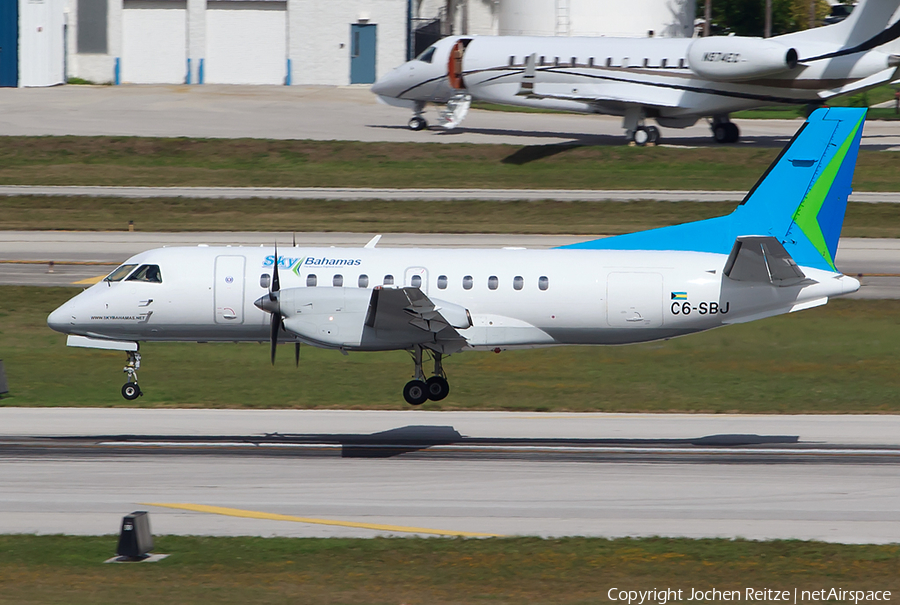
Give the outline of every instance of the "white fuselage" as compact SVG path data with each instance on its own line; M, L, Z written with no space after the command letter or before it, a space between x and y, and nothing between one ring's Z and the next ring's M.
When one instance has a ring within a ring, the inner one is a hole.
M833 273L803 267L808 282L787 288L733 281L722 275L726 255L691 252L615 251L596 250L279 248L280 291L294 289L297 304L302 306L303 288L365 290L379 286L392 287L417 286L437 305L456 305L469 311L472 326L459 330L470 348L484 349L572 344L621 344L668 338L823 304L830 297L858 289L858 281ZM56 310L47 321L52 328L69 334L118 341L268 341L270 314L254 306L254 301L267 293L260 276L272 274L274 255L272 248L217 247L151 249L128 260L127 264L158 266L162 274L160 283L134 281L98 282ZM342 305L336 304L333 312L311 316L302 334L282 332L282 340L297 340L324 347L351 350L372 350L407 347L374 343L362 344L358 335L363 326L341 321Z

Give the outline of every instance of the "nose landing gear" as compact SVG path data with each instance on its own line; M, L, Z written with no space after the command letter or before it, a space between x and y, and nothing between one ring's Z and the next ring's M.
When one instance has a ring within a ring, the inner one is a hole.
M404 399L411 405L419 406L428 400L439 401L447 397L450 388L442 367L442 353L433 352L434 367L433 376L426 381L424 377L423 366L423 349L421 345L415 345L412 354L415 367L414 378L405 385L403 391Z
M127 363L123 370L127 377L127 381L121 390L122 396L127 400L132 401L143 395L138 383L137 371L140 367L141 357L140 353L135 351L127 351Z
M415 104L413 117L408 121L408 129L415 131L420 131L425 129L429 126L423 115L422 115L425 107L425 103L418 100Z

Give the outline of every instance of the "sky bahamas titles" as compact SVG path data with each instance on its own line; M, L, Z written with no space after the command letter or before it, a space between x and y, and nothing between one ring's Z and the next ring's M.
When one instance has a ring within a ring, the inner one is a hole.
M891 592L883 590L867 590L836 588L823 588L812 590L794 588L790 590L746 587L742 590L713 588L700 590L694 588L684 589L661 589L635 590L613 587L608 590L607 596L610 601L620 601L629 605L641 605L645 603L654 603L661 605L676 601L696 601L700 602L741 601L757 602L758 601L795 603L830 601L851 602L855 603L866 602L885 602L891 600Z

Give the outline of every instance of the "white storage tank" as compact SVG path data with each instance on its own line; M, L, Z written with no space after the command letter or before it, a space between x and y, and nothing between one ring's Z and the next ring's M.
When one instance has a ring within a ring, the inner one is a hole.
M650 35L660 37L692 37L695 12L695 0L632 0L626 3L609 0L501 0L499 15L499 35L580 36L642 37Z

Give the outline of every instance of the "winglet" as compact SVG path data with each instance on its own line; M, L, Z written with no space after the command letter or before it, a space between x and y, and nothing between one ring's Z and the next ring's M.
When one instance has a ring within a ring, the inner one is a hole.
M377 244L380 240L382 236L383 235L379 234L373 237L364 247L366 249L374 249Z

